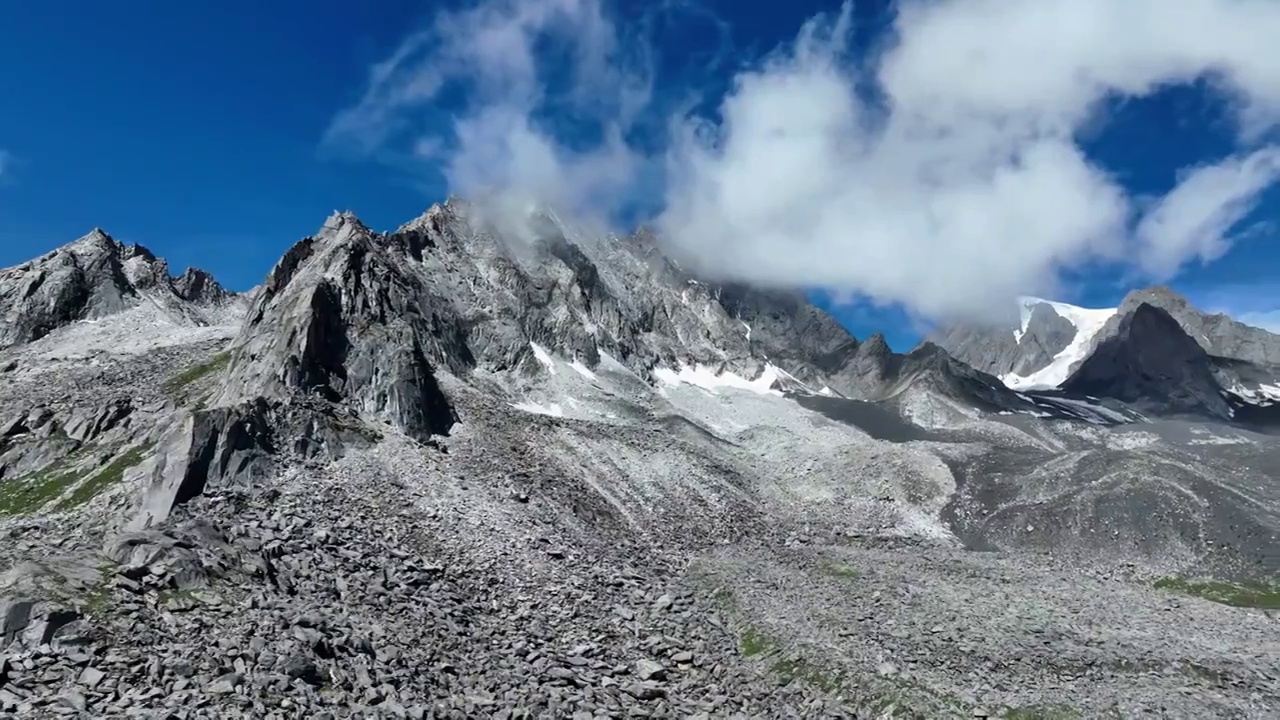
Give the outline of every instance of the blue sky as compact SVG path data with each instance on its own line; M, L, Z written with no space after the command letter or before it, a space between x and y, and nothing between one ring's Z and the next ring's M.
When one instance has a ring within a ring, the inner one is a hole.
M375 4L292 0L177 3L137 0L126 5L56 1L48 3L0 3L0 25L10 30L0 49L0 94L0 267L16 264L101 226L122 241L142 243L180 267L203 266L236 290L254 286L288 245L315 230L334 209L352 209L376 229L394 228L455 189L536 187L550 177L581 193L555 198L633 220L656 208L667 208L665 227L693 238L725 237L736 245L689 244L691 254L734 259L733 272L750 280L820 285L862 296L832 309L860 338L883 329L896 349L907 349L919 336L914 316L989 299L974 288L990 284L1000 291L1047 289L1081 305L1113 305L1130 287L1165 280L1205 306L1256 316L1280 309L1279 193L1269 183L1223 202L1247 209L1212 238L1170 254L1128 261L1152 237L1179 239L1171 227L1194 203L1181 203L1140 232L1141 217L1196 167L1266 151L1273 133L1265 118L1252 133L1243 132L1235 89L1190 77L1133 93L1110 93L1064 135L1126 200L1109 218L1078 222L1115 198L1097 194L1063 199L1030 194L1015 226L1001 218L999 243L1059 243L1053 251L1004 262L1005 253L984 257L952 215L940 214L941 231L890 227L881 246L850 238L869 231L846 216L826 217L824 205L867 202L836 187L920 171L899 161L922 147L969 159L951 146L894 144L864 127L816 151L839 159L843 147L875 138L866 167L851 174L804 164L760 165L813 151L790 127L828 129L843 118L843 104L818 114L843 85L866 103L868 123L892 128L874 74L906 105L919 87L951 101L910 74L931 68L910 53L912 37L929 42L946 61L948 23L981 2L953 0L954 17L919 17L898 27L904 39L891 73L874 62L897 18L884 3L859 2L844 26L838 2L689 2L597 4L591 0L532 0L526 7L567 2L573 10L516 24L540 62L533 76L521 78L502 60L496 70L448 65L476 48L445 52L432 32L443 8L457 22L471 5L382 0ZM638 52L597 77L573 66L591 54L557 56L556 31ZM688 112L719 125L716 141L673 150L670 120ZM1095 192L1073 175L1018 176L1017 185ZM768 154L751 126L776 119L791 144ZM554 167L524 164L525 120L533 123L532 149L549 151ZM820 11L831 15L812 46L794 42L801 27ZM794 247L774 219L795 214L825 218L798 229ZM499 0L474 27L511 30ZM439 90L409 103L403 91L429 78L444 79ZM1165 59L1158 39L1132 40L1135 57ZM1208 177L1185 194L1208 198L1232 180ZM990 21L1036 32L1036 18L1026 13ZM644 89L641 110L631 114L619 84ZM1003 88L1017 85L1002 67L975 66ZM888 203L932 202L916 183ZM1223 33L1268 26L1272 15L1221 27ZM754 167L765 177L742 191L732 181ZM738 202L767 192L765 217ZM1214 66L1233 69L1234 55L1210 48ZM608 149L605 128L623 129L620 147ZM743 241L742 228L759 222L761 240ZM1079 0L1082 27L1087 27L1094 0ZM1125 237L1099 241L1122 217ZM1032 166L1036 151L1022 149L1016 167ZM1086 62L1049 51L1043 62ZM973 258L976 267L961 273L954 258ZM395 71L381 81L370 74L377 64ZM985 217L991 210L976 205L961 218ZM577 91L602 87L581 107ZM1217 0L1186 0L1209 13ZM1258 81L1242 58L1238 76ZM790 197L785 187L800 184L806 193ZM957 59L973 57L957 40ZM475 130L471 146L456 133ZM830 41L849 27L851 40Z

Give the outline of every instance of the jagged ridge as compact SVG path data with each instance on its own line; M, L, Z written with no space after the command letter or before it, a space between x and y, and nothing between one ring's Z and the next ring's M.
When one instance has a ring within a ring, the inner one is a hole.
M123 245L98 228L91 233L28 263L0 272L0 306L6 309L0 328L0 348L38 340L54 330L78 321L99 319L151 301L177 319L197 324L205 323L200 309L223 305L235 297L205 272L191 268L179 277L170 277L167 264L141 245Z

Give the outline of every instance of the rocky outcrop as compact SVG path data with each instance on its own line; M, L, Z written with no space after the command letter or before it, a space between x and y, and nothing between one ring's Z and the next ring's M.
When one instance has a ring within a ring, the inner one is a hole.
M312 395L333 403L345 403L365 414L382 418L421 438L447 433L456 418L435 377L437 366L460 372L473 362L464 340L465 322L446 299L433 296L389 246L352 215L334 215L316 237L303 241L285 255L254 298L249 318L237 340L219 405L259 401L289 402Z
M207 272L194 268L188 268L182 275L172 279L172 286L174 291L178 296L186 301L202 305L217 305L225 303L236 296L223 287Z
M854 392L857 378L836 377L838 373L859 350L859 342L835 319L809 302L803 293L759 290L740 285L726 285L719 288L718 301L732 317L741 322L751 351L765 357L792 375L818 388L825 385L842 392Z
M584 239L546 213L527 217L527 236L517 240L499 233L472 207L452 201L391 233L374 233L348 212L333 215L317 235L300 242L285 255L256 295L235 349L221 405L261 397L279 400L306 394L345 404L422 437L447 433L456 416L438 381L440 372L463 378L475 371L502 372L532 366L534 344L594 368L604 352L646 378L654 368L704 364L753 378L770 362L805 380L824 383L830 356L855 351L858 342L828 316L797 296L709 285L688 276L661 254L650 237Z
M174 509L211 490L246 489L268 477L285 461L325 461L339 458L347 448L367 446L378 437L353 410L313 398L296 398L273 401L260 397L254 401L178 414L163 431L148 463L144 466L143 493L139 504L126 527L133 530L147 529L167 519Z
M47 645L65 653L69 648L84 643L80 633L84 630L82 609L84 598L101 585L103 570L100 563L81 557L49 557L36 561L24 561L10 568L0 578L0 647L7 648L15 644L33 649Z
M81 239L29 263L0 272L0 306L5 308L4 322L0 324L0 347L36 340L57 328L77 320L98 318L125 309L138 301L137 292L125 276L123 268L123 247L98 229Z
M170 278L167 264L141 245L123 245L98 228L86 236L25 264L0 271L0 348L38 340L54 330L78 321L101 319L150 301L181 322L204 323L201 312L188 306L222 305L234 298L202 271L190 270L180 278Z

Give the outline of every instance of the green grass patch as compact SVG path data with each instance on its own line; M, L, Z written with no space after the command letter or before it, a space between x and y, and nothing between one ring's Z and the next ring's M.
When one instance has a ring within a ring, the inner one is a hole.
M1164 577L1153 583L1156 588L1198 597L1218 603L1235 607L1273 609L1280 609L1280 585L1259 583L1237 584L1219 581L1195 581L1177 577Z
M820 566L823 573L833 577L852 579L859 577L860 573L852 567L846 564L832 561L827 561Z
M115 563L106 560L100 565L101 575L100 579L91 589L85 599L84 605L90 613L96 615L102 613L112 604L113 596L113 581L117 567Z
M763 655L770 652L776 651L777 647L771 640L753 628L750 627L743 630L740 635L739 641L741 652L745 657L754 657Z
M0 484L0 516L17 516L30 514L38 510L64 492L82 475L77 471L63 471L64 465L58 463L54 467L23 477L14 478Z
M126 451L105 467L90 476L57 505L56 510L67 511L85 504L122 479L124 472L142 461L151 444L147 444Z
M194 601L195 598L191 590L187 589L168 588L158 591L156 600L159 605L169 601L188 600Z
M164 384L165 389L172 393L180 391L199 380L213 373L218 372L229 366L231 359L231 353L225 351L215 355L208 361L194 365L171 377Z
M842 678L827 671L800 657L794 656L782 656L783 648L778 642L755 628L747 627L739 635L740 652L745 657L753 657L767 660L770 671L784 683L789 683L796 680L802 681L827 692L834 692L843 686Z
M943 695L915 681L901 676L883 677L864 677L848 674L801 656L788 648L776 637L753 625L739 625L737 636L740 654L744 657L760 660L781 683L800 681L841 699L841 703L857 710L856 717L882 716L888 710L892 717L931 719L938 717L969 717L965 703L958 698ZM730 588L721 586L711 591L710 596L721 610L741 618L738 599ZM835 574L844 577L856 576L847 574L853 568L835 567Z

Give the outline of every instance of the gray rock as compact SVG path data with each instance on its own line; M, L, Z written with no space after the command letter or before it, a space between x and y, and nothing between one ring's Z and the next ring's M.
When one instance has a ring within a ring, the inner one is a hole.
M77 712L85 712L88 708L88 700L84 695L76 691L73 690L65 692L58 697L59 702L71 709Z
M630 696L639 700L645 701L654 700L665 696L665 692L663 688L652 682L643 682L639 683L631 683L623 686L623 692Z
M281 666L282 671L291 678L303 681L311 685L316 686L323 684L323 679L315 663L308 658L296 654L285 659Z
M1224 314L1212 314L1201 311L1190 304L1185 297L1162 285L1130 293L1121 304L1122 311L1133 308L1142 303L1165 310L1208 354L1263 366L1280 367L1280 335L1239 322Z
M666 670L661 663L645 659L641 659L635 663L635 674L642 680L664 680L666 675Z
M236 692L236 689L243 684L243 677L238 673L227 673L217 678L204 688L207 693L218 695L229 694Z
M102 681L106 677L106 673L98 669L91 667L86 667L80 674L78 680L79 683L91 689L96 688Z

